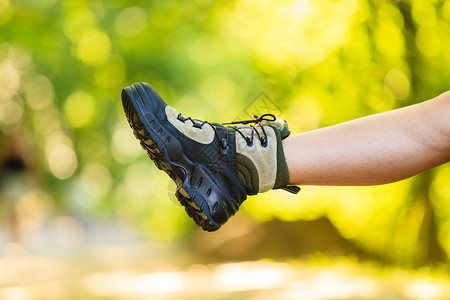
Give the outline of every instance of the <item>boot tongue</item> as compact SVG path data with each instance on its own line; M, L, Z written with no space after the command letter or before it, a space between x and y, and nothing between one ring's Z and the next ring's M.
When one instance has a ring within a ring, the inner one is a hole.
M280 118L278 118L274 121L265 121L261 122L263 126L267 125L271 125L276 126L278 130L279 130L281 135L281 139L283 140L289 136L290 135L290 131L288 127L288 125L286 121Z

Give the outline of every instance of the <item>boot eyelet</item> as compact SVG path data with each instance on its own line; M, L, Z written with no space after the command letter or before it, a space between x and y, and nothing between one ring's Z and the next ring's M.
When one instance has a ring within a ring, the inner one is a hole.
M260 136L261 146L265 148L268 146L267 138L266 136L262 136L261 138Z
M221 142L220 147L220 151L222 155L226 155L229 149L229 144L227 140L226 139L222 139Z
M247 136L246 138L245 136L246 143L247 141L247 146L251 147L252 145L253 147L253 139Z
M184 123L186 119L187 118L183 117L180 113L177 117L177 121L178 120Z

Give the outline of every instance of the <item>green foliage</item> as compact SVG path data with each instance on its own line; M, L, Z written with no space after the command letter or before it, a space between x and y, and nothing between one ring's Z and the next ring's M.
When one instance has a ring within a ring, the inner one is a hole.
M294 133L329 125L366 115L404 106L431 98L450 88L450 2L442 0L404 1L400 2L356 0L326 1L287 0L193 1L82 1L66 0L16 1L0 0L0 111L1 141L6 144L11 136L20 140L31 163L30 173L41 180L30 189L44 206L67 211L82 211L97 217L114 215L124 220L138 224L153 237L171 241L193 230L193 225L179 206L173 205L169 178L155 170L132 136L124 117L119 99L121 88L137 81L150 82L169 103L184 113L202 119L224 122L243 116L245 107L252 109L252 100L263 91L275 102L281 116L288 120ZM430 247L443 248L447 256L450 252L449 166L442 166L436 170L409 180L384 186L365 188L304 188L299 197L273 191L246 202L243 209L252 217L261 221L277 218L284 220L313 219L326 215L344 236L354 240L363 247L385 258L407 264L414 264L442 257L431 255ZM434 234L439 242L430 241Z

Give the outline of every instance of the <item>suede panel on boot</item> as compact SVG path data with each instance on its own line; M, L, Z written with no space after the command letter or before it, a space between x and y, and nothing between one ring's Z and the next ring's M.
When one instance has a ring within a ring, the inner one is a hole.
M277 136L275 132L275 129L269 126L264 126L265 134L267 137L267 146L263 147L255 132L254 135L253 145L249 146L244 138L240 134L236 134L236 149L237 153L246 156L254 165L259 176L259 182L258 193L265 192L273 188L276 180L277 166ZM252 128L248 126L238 126L237 128L246 136L252 136ZM255 130L257 130L260 136L264 136L262 129L257 127Z
M178 120L177 118L179 114L177 110L167 105L165 108L165 112L167 116L167 120L177 129L184 134L189 138L203 144L210 144L214 139L214 131L211 126L205 125L200 128L196 128L190 120L182 121Z

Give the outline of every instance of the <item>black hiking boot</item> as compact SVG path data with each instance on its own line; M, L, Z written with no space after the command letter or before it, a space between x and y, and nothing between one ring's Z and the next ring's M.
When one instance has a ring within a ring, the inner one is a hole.
M136 83L122 90L122 102L127 119L142 147L160 170L166 172L175 182L177 186L176 196L191 218L206 231L215 231L237 212L240 206L247 196L277 188L281 188L297 194L300 188L288 185L289 176L281 141L290 134L287 123L271 114L266 114L256 119L223 124L241 125L226 127L220 124L207 122L184 117L173 108L167 105L151 86L146 83Z

